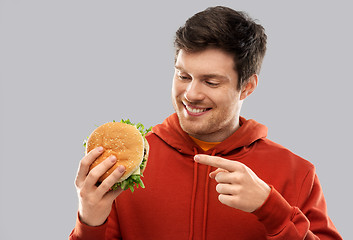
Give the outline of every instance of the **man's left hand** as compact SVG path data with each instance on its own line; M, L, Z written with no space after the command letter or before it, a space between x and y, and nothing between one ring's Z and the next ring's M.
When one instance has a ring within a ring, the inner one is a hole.
M259 208L265 201L269 195L271 188L262 180L249 168L245 165L237 161L229 160L219 157L199 154L194 157L194 160L199 163L215 167L218 169L210 173L210 177L217 181L216 191L220 194L218 198L220 202L231 207L247 212L252 212Z

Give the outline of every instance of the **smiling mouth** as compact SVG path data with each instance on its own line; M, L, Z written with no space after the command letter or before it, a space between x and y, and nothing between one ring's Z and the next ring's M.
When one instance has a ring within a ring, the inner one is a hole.
M183 104L186 110L190 113L194 115L199 115L207 111L211 110L211 108L202 108L189 105L186 105L184 102Z

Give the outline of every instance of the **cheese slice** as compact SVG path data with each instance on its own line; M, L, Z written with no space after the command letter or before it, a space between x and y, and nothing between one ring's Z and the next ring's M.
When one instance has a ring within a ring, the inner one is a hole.
M140 175L141 171L140 173L140 167L137 167L139 168L130 175Z

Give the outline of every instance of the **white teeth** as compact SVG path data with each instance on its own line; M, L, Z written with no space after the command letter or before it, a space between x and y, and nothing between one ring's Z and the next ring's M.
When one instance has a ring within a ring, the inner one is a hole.
M191 108L188 106L186 106L186 109L191 112L194 113L199 113L204 112L208 109Z

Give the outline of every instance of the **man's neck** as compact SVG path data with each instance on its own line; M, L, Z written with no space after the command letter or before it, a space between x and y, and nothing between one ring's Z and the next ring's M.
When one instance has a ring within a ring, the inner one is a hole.
M236 124L233 125L235 126L226 129L222 129L213 133L205 134L206 135L198 134L188 134L192 137L205 142L221 142L228 138L230 136L239 129L240 125L239 123L239 119L238 117Z

